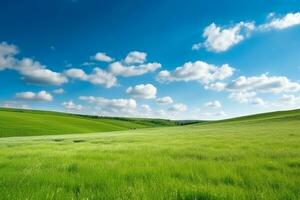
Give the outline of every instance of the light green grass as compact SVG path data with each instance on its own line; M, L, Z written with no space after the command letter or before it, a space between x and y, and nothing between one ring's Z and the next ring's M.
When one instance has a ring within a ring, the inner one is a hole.
M243 200L300 200L300 111L294 111L275 113L218 122L177 127L154 128L90 134L0 138L0 199L142 199L149 199L224 200L228 199Z
M116 131L141 128L175 125L176 122L167 120L153 119L142 119L120 118L110 118L104 117L98 118L90 116L82 116L55 112L39 111L15 109L10 109L0 108L0 137L17 136L49 135L57 135L66 134L99 132Z

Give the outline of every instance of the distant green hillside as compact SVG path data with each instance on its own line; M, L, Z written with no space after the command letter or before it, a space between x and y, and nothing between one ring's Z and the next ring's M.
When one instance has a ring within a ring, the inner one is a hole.
M239 117L230 119L215 121L209 122L205 122L210 124L213 123L229 124L236 123L247 123L251 124L253 123L258 124L256 123L274 122L287 121L300 120L300 109L296 109L298 110L279 111L266 113L252 115Z
M141 128L160 127L181 125L194 124L193 126L220 125L241 124L264 123L268 121L272 122L284 120L300 120L300 110L285 111L273 112L241 117L231 119L216 121L209 121L211 122L187 120L178 121L159 119L135 118L111 117L104 117L84 115L80 115L64 113L48 111L31 110L4 108L0 108L0 137L21 136L50 135L76 134L79 133L104 132L127 130Z
M99 132L116 131L141 128L164 126L172 126L177 124L177 122L168 120L156 119L142 119L124 118L102 117L78 115L55 112L30 110L0 108L0 137L19 136L49 135L83 133Z

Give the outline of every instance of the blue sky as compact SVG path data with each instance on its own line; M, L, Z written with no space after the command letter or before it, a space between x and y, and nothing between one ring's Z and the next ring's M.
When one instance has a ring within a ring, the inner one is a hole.
M70 0L12 1L0 1L0 22L1 26L0 37L0 106L52 110L88 114L120 116L153 117L179 119L218 119L276 110L292 109L300 107L300 61L299 57L300 47L300 1L293 0L215 1L145 1L138 0L122 1Z

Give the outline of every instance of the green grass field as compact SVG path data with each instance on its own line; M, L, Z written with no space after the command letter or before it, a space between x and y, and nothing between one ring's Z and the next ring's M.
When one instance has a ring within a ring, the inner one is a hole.
M168 120L154 119L145 119L123 118L117 118L101 117L97 118L93 116L82 116L63 113L44 111L13 109L0 108L0 137L17 136L49 135L56 135L80 133L102 132L126 130L140 128L145 128L163 126L174 126L177 122Z
M39 136L15 137L8 137L0 138L0 199L7 199L123 199L151 199L220 200L232 199L239 200L300 200L300 110L291 111L271 113L215 122L208 122L183 126L151 128L98 133ZM23 135L35 135L36 131L43 134L58 134L59 127L53 122L51 126L28 127ZM1 112L1 136L10 135L22 135L22 130L13 128L18 125L12 123L6 126L6 114ZM75 133L84 132L85 123L80 130L71 127L64 133ZM70 119L59 123L65 124L69 123L78 124ZM23 114L18 113L12 118L16 119Z

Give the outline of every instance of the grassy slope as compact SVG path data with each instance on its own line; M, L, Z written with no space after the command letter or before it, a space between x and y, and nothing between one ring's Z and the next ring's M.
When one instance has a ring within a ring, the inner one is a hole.
M175 122L167 120L157 120L121 118L98 118L86 116L81 116L62 113L42 111L23 110L15 109L6 109L2 108L0 111L0 137L17 136L47 135L67 134L76 133L83 133L100 132L115 131L126 130L134 128L139 128L163 126L168 126L175 125Z
M236 123L234 122L251 123L258 123L266 121L272 122L279 121L287 121L291 119L292 120L300 120L300 111L298 108L297 110L281 111L266 113L259 114L247 116L240 117L224 120L217 121L217 123L231 122Z
M5 138L0 139L0 198L5 199L151 199L178 199L223 200L227 199L246 200L268 199L277 200L295 200L300 199L300 110L246 117L227 121L177 127L153 128L97 134L87 134L52 136Z

